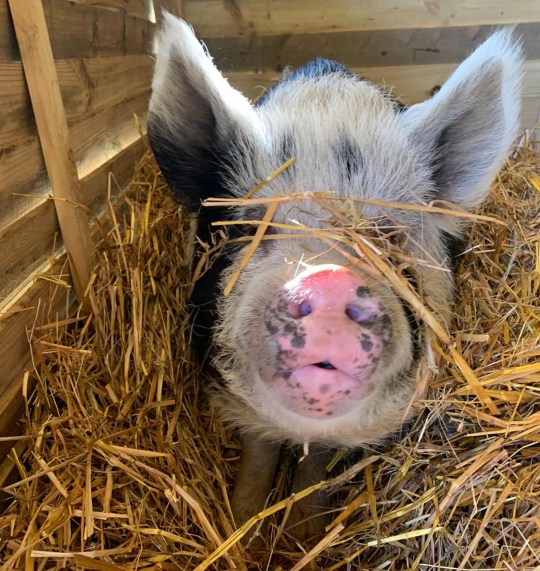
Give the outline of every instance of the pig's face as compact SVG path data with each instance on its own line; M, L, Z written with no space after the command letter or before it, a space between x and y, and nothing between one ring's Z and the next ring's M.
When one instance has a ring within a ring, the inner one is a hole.
M291 75L252 106L223 79L185 24L168 16L157 61L149 119L149 137L164 174L181 201L199 216L200 233L207 236L209 223L225 218L253 218L253 212L201 210L201 201L212 196L241 197L292 156L296 163L263 187L256 196L270 197L295 192L329 190L344 198L367 198L422 206L440 198L470 209L480 204L515 135L519 110L519 51L506 33L497 34L468 59L433 99L407 109L339 64L320 59ZM411 407L422 337L413 315L384 280L370 277L328 245L313 239L283 238L263 241L242 273L230 296L224 297L221 292L243 258L245 246L229 254L195 286L194 301L202 315L209 304L218 311L208 339L214 346L214 364L224 379L216 389L217 401L227 419L272 438L302 442L317 441L353 446L379 437L398 427ZM425 297L444 323L451 311L452 281L446 243L460 238L462 228L454 217L381 207L357 207L364 217L383 217L408 230L410 253L432 261L417 271ZM313 203L289 203L279 206L273 221L287 225L287 229L273 228L275 234L291 233L291 225L324 226L325 212Z
M216 341L219 348L214 363L226 381L227 392L234 395L236 404L222 394L228 414L242 415L243 425L257 422L260 430L269 436L299 441L314 441L354 445L359 443L359 433L363 441L374 439L399 426L410 407L415 390L414 369L418 352L414 345L418 337L407 317L404 306L385 284L363 274L331 251L319 256L317 262L307 267L299 262L311 244L290 243L285 253L278 245L273 252L260 253L245 270L231 296L220 303L221 323Z

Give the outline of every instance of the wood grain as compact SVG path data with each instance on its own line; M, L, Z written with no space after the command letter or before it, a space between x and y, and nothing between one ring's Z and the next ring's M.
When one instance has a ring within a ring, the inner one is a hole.
M72 0L70 1L79 4L123 12L129 15L145 19L149 19L153 13L152 4L152 0Z
M491 0L482 2L477 0L367 0L360 2L356 0L259 0L183 0L183 15L201 37L246 36L327 33L368 30L431 28L483 25L500 25L516 23L535 22L540 21L540 5L537 0Z
M66 0L43 0L43 7L45 14L52 48L55 59L84 58L127 55L132 54L151 54L153 49L154 23L145 18L135 17L121 11L114 11L90 5L79 4ZM20 60L20 55L8 9L8 0L0 0L0 61Z
M106 172L112 171L122 185L127 183L125 173L131 172L137 158L132 151L126 155L126 150L135 148L143 151L137 145L140 140L140 135L132 114L139 114L144 129L147 97L139 97L117 108L108 109L75 125L73 129L75 145L74 150L79 160L79 175L81 179L81 201L95 216L105 204L107 193L107 181ZM53 251L55 243L62 244L53 202L45 198L49 192L46 176L42 176L40 182L42 193L33 197L7 196L4 202L0 201L0 248L2 254L0 261L0 305L20 283L25 282ZM99 176L102 186L93 181ZM6 211L2 213L2 203L6 204ZM37 142L34 142L34 151L38 152ZM35 184L30 180L29 185Z
M463 60L483 41L493 32L493 26L477 26L448 28L339 32L328 34L297 34L285 36L254 36L211 38L202 38L219 69L227 71L258 70L282 71L286 66L299 67L318 56L339 61L351 67L373 67L457 63ZM515 35L522 40L527 59L540 59L540 23L516 25Z
M12 23L8 5L8 0L0 0L0 60L8 59L15 59L20 58L19 52Z
M138 115L144 127L148 101L148 92L97 113L90 114L70 127L71 141L80 179L84 177L131 144L140 136L133 116ZM0 231L33 209L38 201L50 191L38 138L36 136L0 153L0 171L4 175L0 180ZM24 169L19 166L25 164ZM85 198L83 191L83 203Z
M55 207L68 255L72 276L79 299L83 301L92 266L94 262L92 241L88 229L88 220L85 212L76 206L81 200L77 171L69 138L69 134L43 8L40 0L10 0L10 7L23 64L46 166L55 202Z
M62 318L67 314L74 301L71 287L58 286L45 279L46 275L56 276L70 284L65 255L61 255L52 265L45 260L39 276L34 275L19 284L20 297L0 314L0 436L17 434L21 428L17 423L23 411L22 384L24 369L31 369L31 346L29 342L29 334L34 326L52 322L57 318ZM87 201L95 204L95 208L103 208L103 190L107 188L108 172L112 173L122 189L132 180L135 163L145 150L145 143L139 139L81 181ZM10 445L0 446L0 458L4 457Z
M83 59L79 60L61 60L56 62L56 69L68 124L72 124L87 116L108 108L114 107L123 101L131 99L149 91L153 68L153 61L146 54L120 57ZM36 136L36 127L21 62L0 62L0 149L15 147L24 140Z

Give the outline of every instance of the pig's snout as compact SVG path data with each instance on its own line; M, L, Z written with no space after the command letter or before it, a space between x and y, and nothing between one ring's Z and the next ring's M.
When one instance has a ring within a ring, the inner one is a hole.
M275 352L275 363L261 371L263 381L285 407L308 418L329 418L343 415L350 411L358 400L367 396L374 388L371 378L376 368L382 352L392 338L392 323L379 297L373 294L362 278L346 268L332 265L324 265L303 273L288 283L271 301L265 311L265 325Z

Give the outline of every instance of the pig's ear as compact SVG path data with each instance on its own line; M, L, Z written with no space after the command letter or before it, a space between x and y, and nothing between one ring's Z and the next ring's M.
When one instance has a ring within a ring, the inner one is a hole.
M522 52L520 45L512 37L512 30L502 30L494 34L487 40L458 68L432 99L411 107L403 113L402 118L413 142L417 144L421 153L429 159L437 192L436 198L450 201L468 209L478 206L487 196L490 184L503 163L518 130L521 98Z
M223 182L223 171L233 155L238 156L242 148L249 148L255 138L260 136L258 119L248 100L230 86L213 64L210 57L187 24L171 15L164 12L163 19L164 25L158 40L158 48L148 118L148 135L155 155L165 177L178 199L194 212L199 209L201 201L209 197L226 194Z

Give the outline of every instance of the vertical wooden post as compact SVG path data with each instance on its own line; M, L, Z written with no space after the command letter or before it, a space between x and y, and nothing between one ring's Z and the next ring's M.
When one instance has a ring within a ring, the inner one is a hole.
M84 301L84 293L88 284L94 260L94 249L89 229L88 217L81 205L81 193L77 170L70 143L68 127L43 8L41 0L8 0L11 12L41 144L62 235L67 252L76 293L80 301Z

